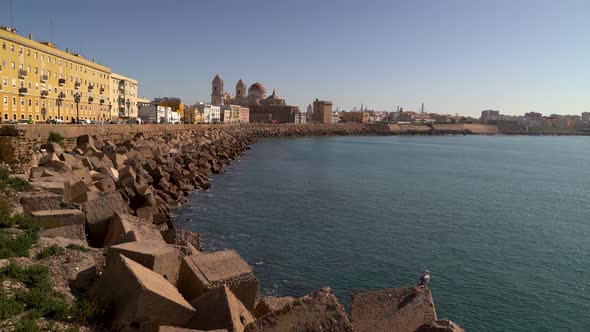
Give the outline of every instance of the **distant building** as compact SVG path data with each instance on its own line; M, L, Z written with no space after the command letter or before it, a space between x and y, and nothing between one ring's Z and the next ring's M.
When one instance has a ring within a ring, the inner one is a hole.
M398 113L397 118L397 122L405 122L415 124L429 124L434 123L434 121L428 114L424 113L420 113L409 111L405 111L399 110L401 111L396 113Z
M313 110L312 121L317 123L321 123L328 124L332 122L332 101L321 101L317 99L313 103Z
M221 109L221 122L226 123L234 123L232 124L241 123L249 123L249 111L248 107L241 106L237 105L224 105L220 107Z
M206 103L200 102L195 105L195 107L201 114L202 122L207 124L216 123L221 123L221 110L219 105L214 105Z
M307 113L303 113L299 112L295 114L295 118L294 123L303 124L307 123L307 118L308 114Z
M341 118L342 122L346 122L347 123L351 122L360 123L369 123L370 117L370 116L369 112L364 112L353 111L349 112L342 112L341 114Z
M135 119L138 115L137 98L137 80L115 73L111 73L110 98L113 102L113 107L111 110L111 114L112 118L119 118L131 120Z
M583 112L581 116L581 120L585 122L589 122L590 120L590 112Z
M183 115L184 123L191 124L196 124L203 123L203 115L195 105L191 105L191 106L186 107L184 112Z
M489 123L490 120L499 120L500 114L499 115L499 110L485 110L481 112L481 117L480 119L482 124L486 124Z
M180 117L178 113L172 111L171 107L162 106L158 106L151 104L146 106L142 106L139 110L139 118L145 123L180 123Z

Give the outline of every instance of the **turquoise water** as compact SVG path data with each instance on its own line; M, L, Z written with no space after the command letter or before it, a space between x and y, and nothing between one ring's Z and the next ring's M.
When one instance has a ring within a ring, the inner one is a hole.
M445 137L346 137L267 140L256 143L244 157L227 168L225 174L212 178L212 190L193 194L188 205L175 212L178 224L203 233L203 246L209 250L235 248L255 269L265 293L298 296L329 285L344 304L348 304L352 292L416 284L423 269L432 271L431 288L439 317L448 317L471 331L588 331L590 321L590 137L501 137L449 136Z

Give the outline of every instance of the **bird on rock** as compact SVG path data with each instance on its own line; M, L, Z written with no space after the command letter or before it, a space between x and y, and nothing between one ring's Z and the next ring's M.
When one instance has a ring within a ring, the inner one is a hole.
M430 272L427 270L426 270L421 277L418 286L426 286L428 283L430 279Z

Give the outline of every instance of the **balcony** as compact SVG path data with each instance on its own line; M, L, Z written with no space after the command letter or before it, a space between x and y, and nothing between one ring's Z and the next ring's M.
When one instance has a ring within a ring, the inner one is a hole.
M41 75L40 77L40 81L44 83L48 80L48 76L46 75Z
M92 92L94 88L94 85L90 84L88 86L88 92Z
M19 91L19 95L23 95L27 93L28 92L27 88L21 87L20 89L19 87L18 93Z
M41 98L45 99L48 95L48 91L43 90L42 92L41 90Z
M118 104L123 105L125 104L125 99L121 98L118 99Z
M80 85L81 85L80 82L75 82L74 87L76 90L79 89Z
M104 99L100 99L99 103L100 101L100 105L103 105L105 103Z
M103 94L105 90L105 89L101 87L99 91L100 91L100 94Z
M125 85L124 83L120 83L118 87L119 90L124 91L125 89Z
M27 75L27 71L23 69L19 69L18 75L20 79L22 79L26 78Z
M88 97L88 102L91 103L94 101L93 97Z
M66 81L65 79L61 78L59 80L59 86L61 86L65 85Z

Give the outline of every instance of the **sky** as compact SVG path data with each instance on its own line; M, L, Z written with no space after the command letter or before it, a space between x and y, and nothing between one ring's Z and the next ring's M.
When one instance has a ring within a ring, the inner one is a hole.
M263 82L270 96L273 88L290 104L304 109L316 98L333 101L334 109L349 110L362 104L374 110L395 111L399 105L407 110L419 110L422 102L427 112L458 114L477 116L485 109L498 109L504 114L521 114L532 111L548 114L579 114L590 109L590 0L556 0L407 0L403 1L261 0L236 1L212 0L131 0L69 1L13 0L13 24L21 35L33 34L35 41L53 41L60 49L68 48L109 67L116 72L139 80L139 94L146 97L178 96L187 104L210 100L211 81L218 72L224 80L225 89L233 95L237 80L243 79L248 86L257 81ZM0 0L0 25L11 25L10 0Z

